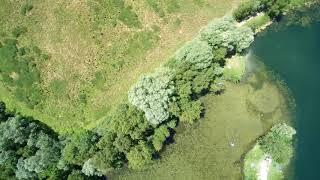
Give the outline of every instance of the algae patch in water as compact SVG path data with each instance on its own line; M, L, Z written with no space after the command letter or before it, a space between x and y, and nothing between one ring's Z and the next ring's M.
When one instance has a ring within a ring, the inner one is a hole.
M256 110L262 113L271 113L275 111L280 104L279 91L276 86L269 85L268 83L264 83L263 87L261 89L254 91L251 97L250 95L249 101Z

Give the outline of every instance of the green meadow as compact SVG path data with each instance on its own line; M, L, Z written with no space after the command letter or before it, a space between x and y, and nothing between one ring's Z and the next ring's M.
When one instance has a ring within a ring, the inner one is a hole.
M6 40L11 39L16 41L16 49L9 48L7 52L0 52L1 57L6 56L11 53L14 61L11 68L9 63L1 69L12 70L6 77L1 77L0 99L4 101L9 108L40 120L56 130L63 133L74 130L80 127L89 129L95 127L98 121L106 115L127 98L127 92L129 88L141 74L151 71L168 60L171 55L185 42L193 38L194 34L211 20L222 16L236 6L239 1L191 0L163 0L159 1L149 0L130 1L114 0L62 1L34 0L16 1L0 0L0 39L1 45L7 45ZM22 63L25 58L31 61L27 64ZM17 72L21 68L26 71ZM15 82L14 78L18 78L19 82Z

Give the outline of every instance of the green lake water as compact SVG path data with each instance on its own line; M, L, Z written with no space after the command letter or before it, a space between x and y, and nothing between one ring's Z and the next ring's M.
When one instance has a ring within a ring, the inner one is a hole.
M267 68L279 76L285 83L289 89L293 98L295 99L296 107L294 113L294 125L297 130L296 153L293 162L293 179L312 180L320 179L320 7L315 5L311 8L307 8L290 14L283 18L279 23L275 23L269 28L257 36L250 50L252 55L264 63Z

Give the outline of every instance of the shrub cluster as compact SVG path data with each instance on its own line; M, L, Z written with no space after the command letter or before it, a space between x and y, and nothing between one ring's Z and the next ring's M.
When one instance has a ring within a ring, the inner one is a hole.
M33 8L34 7L31 1L32 0L26 0L24 4L22 6L20 12L21 15L27 15L27 13L31 11Z
M267 15L263 15L261 16L256 18L250 19L252 20L247 21L245 25L249 27L255 32L261 27L266 24L266 23L270 21L270 17Z
M115 26L121 22L130 28L140 28L141 26L141 21L140 21L138 16L135 11L134 11L132 6L126 4L124 0L102 0L104 1L98 0L100 1L94 0L88 0L88 5L90 9L94 15L94 22L103 25L108 25Z
M254 15L259 12L266 12L268 16L272 19L275 19L280 17L289 5L290 4L290 0L248 0L239 5L239 6L233 13L233 17L239 22L244 20Z
M256 0L248 0L250 1L246 1L240 4L237 8L233 13L233 17L239 22L244 20L251 16L255 15L260 9L260 2Z
M182 3L178 0L145 0L146 4L160 17L163 18L168 14L175 12L179 10L181 5L179 4Z
M41 52L39 48L35 46L27 47L19 47L18 40L16 40L19 36L27 31L25 27L18 27L12 31L12 35L15 37L11 38L7 38L2 41L0 49L0 75L2 76L1 80L13 93L17 100L25 103L32 108L40 103L42 97L43 99L42 90L39 85L41 80L39 71L37 65L41 64L41 61L45 60L49 57Z

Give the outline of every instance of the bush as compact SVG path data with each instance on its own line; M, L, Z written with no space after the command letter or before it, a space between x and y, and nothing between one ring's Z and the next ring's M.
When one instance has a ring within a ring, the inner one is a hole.
M186 62L187 63L183 63L172 65L172 66L175 70L174 76L174 80L176 91L178 98L186 98L190 99L191 97L195 98L203 93L205 93L209 92L210 86L213 81L214 81L215 77L220 76L222 72L222 69L219 64L215 63L212 63L210 67L200 70L199 70L190 63Z
M254 40L254 35L253 31L249 28L245 27L239 27L234 33L235 38L234 47L235 45L236 52L241 52L249 47L250 45Z
M115 139L115 135L111 133L110 133L103 136L98 143L97 146L99 150L89 159L85 162L85 166L83 166L82 172L88 176L105 174L115 169L115 168L119 168L122 167L126 160L123 154L120 154L113 145L114 139Z
M250 1L246 1L240 4L237 9L233 12L233 17L239 22L244 20L254 15L258 12L259 8L259 1L255 0L248 0Z
M268 16L273 19L274 18L279 18L282 14L289 3L289 0L275 0L273 4L270 7L267 12Z
M248 27L249 27L255 32L260 28L270 21L271 20L269 16L265 15L263 15L252 19L245 23L247 24L244 24Z
M141 23L138 16L135 12L131 6L126 5L125 1L123 0L106 0L100 1L92 0L88 0L87 3L90 8L91 11L94 15L94 22L98 24L99 25L103 25L116 26L118 23L120 21L130 28L134 27L137 28L141 27Z
M13 37L16 38L17 38L22 34L27 32L27 28L22 26L18 26L20 27L16 27L12 32Z
M158 16L162 18L165 17L165 13L162 7L162 2L158 0L146 0L146 2L148 5L149 6L154 10L157 15L158 13Z
M214 83L212 83L210 87L210 91L216 94L218 94L224 91L226 87L225 82L226 81L222 78L218 78L216 79L215 79Z
M141 27L141 21L140 23L139 18L135 12L133 11L131 6L126 6L128 7L124 7L119 15L119 20L121 21L129 27Z
M127 161L123 155L118 153L113 147L109 146L105 147L100 147L104 149L102 149L95 154L92 158L92 164L95 169L95 174L97 175L102 174L106 174L114 170L115 169L123 167L123 166Z
M267 14L271 19L275 19L279 18L290 4L290 0L248 0L250 1L243 2L233 13L233 17L239 22L244 20L256 14L257 12L262 11L266 12Z
M30 0L26 0L26 1L22 6L20 12L21 15L25 15L34 8L33 7L33 6Z

